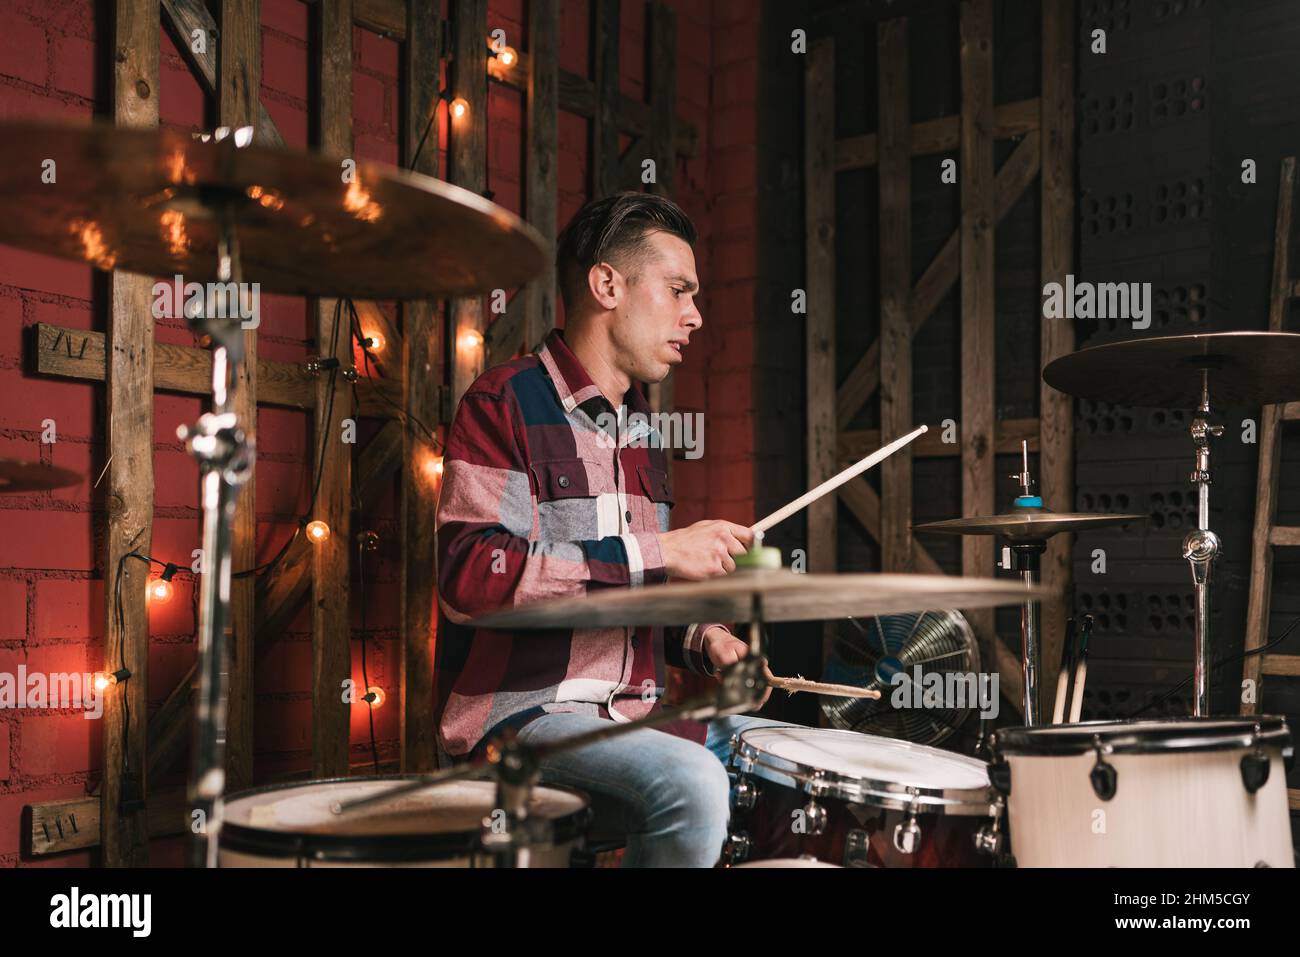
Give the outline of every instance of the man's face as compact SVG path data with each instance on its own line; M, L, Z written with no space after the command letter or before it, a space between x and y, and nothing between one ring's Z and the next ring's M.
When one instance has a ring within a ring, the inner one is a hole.
M629 282L622 276L620 301L611 322L611 337L616 347L621 370L635 381L658 383L667 376L672 366L679 364L691 334L702 325L702 317L694 302L699 287L693 250L684 240L665 232L656 231L646 235L643 240L648 248L642 252L642 263L636 281Z

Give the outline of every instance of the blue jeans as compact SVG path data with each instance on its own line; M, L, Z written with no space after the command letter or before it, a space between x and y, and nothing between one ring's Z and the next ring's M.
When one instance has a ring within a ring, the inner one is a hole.
M728 831L730 782L724 765L731 759L731 736L749 728L790 723L744 715L714 719L709 725L705 746L653 729L641 729L576 750L554 755L540 762L542 783L569 786L585 791L592 800L593 820L589 835L625 838L624 867L711 867L717 862ZM611 722L595 716L570 713L551 713L535 718L520 730L520 740L535 746L606 726Z

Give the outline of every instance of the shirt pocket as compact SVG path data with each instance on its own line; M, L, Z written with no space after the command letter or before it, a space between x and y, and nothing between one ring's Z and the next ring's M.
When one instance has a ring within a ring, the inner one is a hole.
M638 519L633 525L633 531L667 531L669 526L669 512L674 503L674 493L665 470L646 465L638 465L637 470L641 494L629 497L629 509Z
M539 503L570 499L590 498L591 494L585 463L581 458L574 457L533 462L529 467L533 478Z

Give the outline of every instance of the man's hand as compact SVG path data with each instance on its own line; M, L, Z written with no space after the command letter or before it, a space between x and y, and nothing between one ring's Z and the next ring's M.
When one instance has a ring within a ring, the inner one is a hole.
M736 568L732 556L745 552L754 539L750 528L723 520L708 520L695 523L683 529L660 533L659 542L667 573L670 578L692 581L699 581L729 573Z
M713 626L706 631L703 637L705 653L718 671L748 656L748 644L735 636L722 626ZM761 702L750 710L757 711L766 704L771 694L772 686L768 683ZM764 675L769 680L773 677L765 658L763 664Z

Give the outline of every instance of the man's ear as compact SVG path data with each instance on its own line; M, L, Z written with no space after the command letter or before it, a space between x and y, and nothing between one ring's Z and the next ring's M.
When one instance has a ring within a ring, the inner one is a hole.
M598 262L590 268L588 275L588 282L589 290L594 300L605 310L617 308L623 285L623 277L613 266L606 262Z

